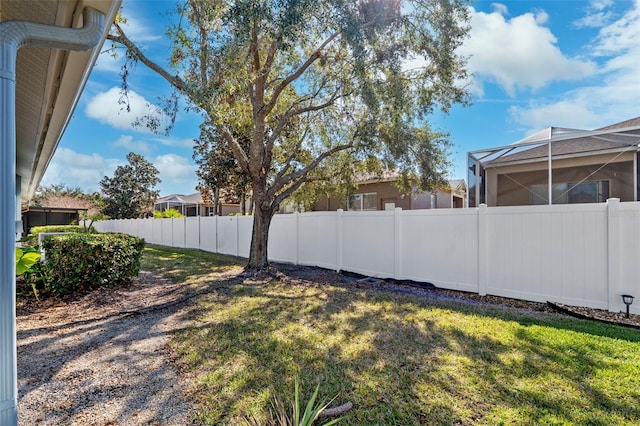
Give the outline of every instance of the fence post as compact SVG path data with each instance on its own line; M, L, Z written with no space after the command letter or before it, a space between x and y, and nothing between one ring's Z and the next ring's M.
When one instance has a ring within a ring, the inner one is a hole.
M608 293L608 301L607 305L610 312L615 312L620 310L621 299L620 284L620 199L616 198L611 198L607 200L607 226L608 230L607 257L607 263L608 275L607 279Z
M215 220L215 227L214 225L215 231L215 246L214 251L215 253L219 253L218 242L218 230L219 232L218 223L218 216L217 214L213 216Z
M295 246L294 257L293 261L294 265L298 265L299 263L299 258L300 238L300 234L299 229L300 231L299 218L299 214L296 210L296 212L294 212L295 222Z
M342 270L343 264L343 209L338 209L336 212L336 263L336 271L339 272Z
M394 279L402 279L402 249L401 232L401 218L402 208L396 207L394 210Z
M478 287L478 294L483 296L487 294L488 274L488 242L487 209L487 205L483 203L479 205L478 210Z
M236 257L240 257L240 228L239 230L240 225L239 216L235 215L237 216L232 216L235 218L236 224Z

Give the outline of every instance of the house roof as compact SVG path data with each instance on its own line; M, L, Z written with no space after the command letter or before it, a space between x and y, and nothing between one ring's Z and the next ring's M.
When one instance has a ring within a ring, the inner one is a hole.
M21 178L22 203L26 203L34 194L68 123L110 27L120 6L121 0L56 0L44 1L0 0L0 21L22 20L70 28L79 28L83 26L82 12L87 5L105 14L105 31L101 43L90 51L67 51L56 49L37 47L24 47L19 50L16 65L16 172Z
M357 184L365 184L387 182L392 182L397 180L401 175L396 171L391 171L387 170L380 174L368 173L364 173L357 177ZM466 190L466 183L464 179L454 179L448 181L450 188L454 190Z
M497 154L483 164L488 167L509 163L548 158L549 146L550 142L552 156L566 156L590 153L596 154L609 151L621 151L637 149L640 139L640 117L638 117L591 131L551 127L528 137L509 146L496 149L502 153Z
M202 196L200 192L197 192L192 194L187 195L179 194L173 194L158 198L155 204L165 203L169 202L170 203L195 204L202 204Z
M633 118L613 124L597 129L595 130L606 130L626 128L631 127L640 128L640 116L638 117Z
M466 190L466 183L464 179L455 179L453 180L449 180L449 184L452 190Z

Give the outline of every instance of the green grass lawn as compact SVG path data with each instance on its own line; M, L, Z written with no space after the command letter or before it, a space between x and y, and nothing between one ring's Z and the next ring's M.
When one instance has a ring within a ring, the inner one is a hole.
M530 314L506 308L461 304L414 296L350 288L344 285L301 284L285 280L266 282L239 280L217 283L213 292L200 298L192 315L192 326L174 335L172 346L187 374L197 379L193 386L202 420L208 424L244 424L247 418L264 419L275 397L287 404L293 400L294 379L299 376L304 399L309 397L317 384L322 398L337 397L332 406L351 401L354 406L340 424L356 425L539 424L611 425L640 424L640 331L537 312ZM195 251L170 250L153 247L145 251L143 265L185 280L194 279L200 272L209 280L215 280L215 272L241 266L236 259Z

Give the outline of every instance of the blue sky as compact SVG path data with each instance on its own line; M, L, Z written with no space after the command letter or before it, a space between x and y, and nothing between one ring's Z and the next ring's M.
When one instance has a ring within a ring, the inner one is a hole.
M447 117L437 113L431 121L433 128L450 133L453 144L451 178L465 178L466 152L479 149L510 144L548 126L593 129L640 115L640 1L580 0L479 2L472 4L471 36L460 51L469 58L469 70L474 74L470 84L474 104L466 108L455 107ZM131 127L135 117L149 112L149 105L159 104L159 97L171 93L169 85L141 64L131 71L129 80L131 113L124 111L118 101L120 97L120 61L105 53L100 56L67 129L42 181L43 185L61 183L90 192L99 190L99 181L104 175L112 176L116 167L126 163L126 154L132 151L142 155L159 169L162 181L158 186L162 195L194 193L197 182L192 154L193 139L198 136L199 116L181 112L170 136L155 135L142 127ZM167 13L175 4L175 0L123 0L123 12L128 20L128 34L156 61L165 64L169 45L163 33L171 17Z

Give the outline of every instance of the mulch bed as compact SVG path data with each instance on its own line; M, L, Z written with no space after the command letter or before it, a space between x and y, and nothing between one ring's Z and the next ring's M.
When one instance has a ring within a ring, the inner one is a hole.
M631 314L628 319L623 312L610 312L606 310L574 306L557 303L540 303L490 295L483 296L473 293L439 288L430 283L418 282L407 280L381 279L367 277L351 272L337 272L317 267L301 266L286 264L273 264L272 266L279 278L309 281L320 283L350 285L354 287L419 295L466 303L475 303L489 305L498 305L538 312L555 312L582 319L593 320L605 323L640 329L640 315Z

